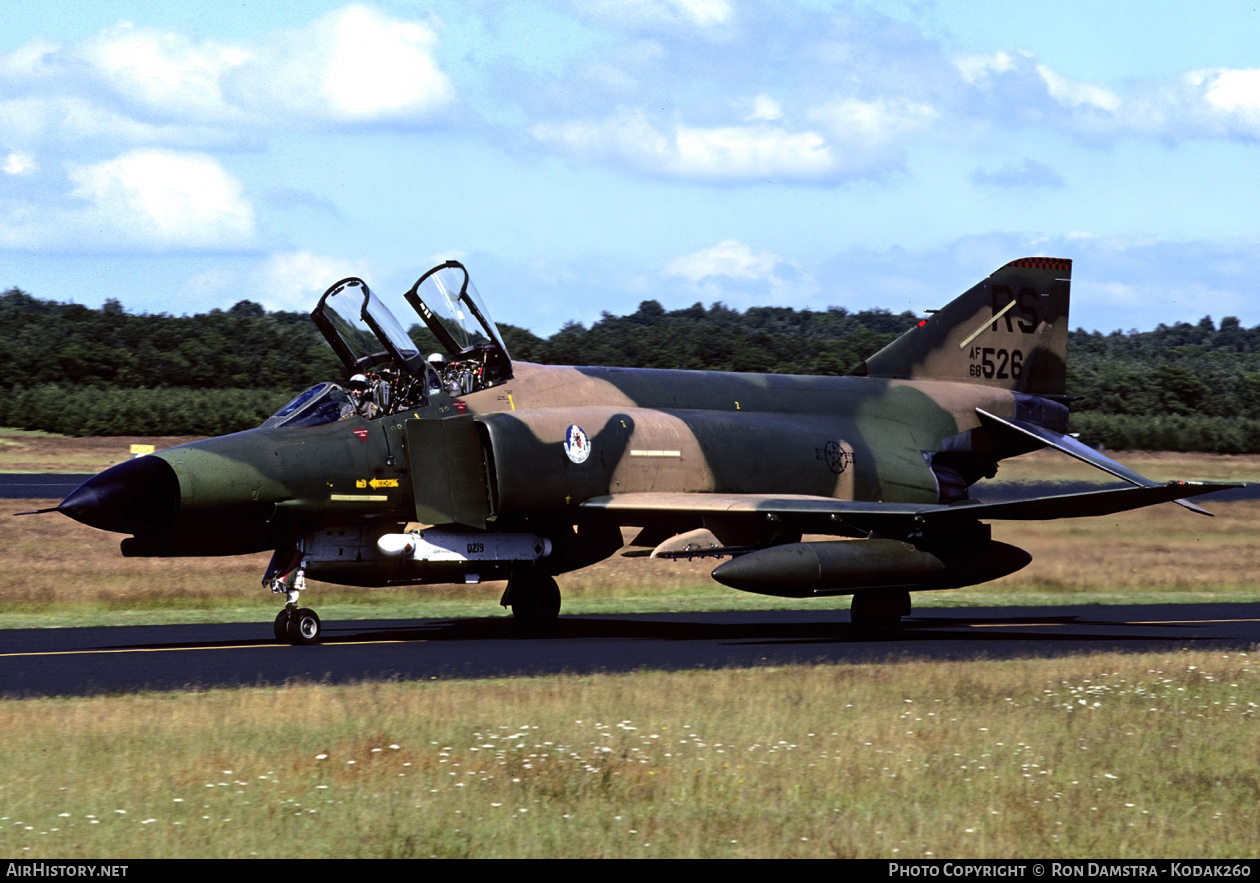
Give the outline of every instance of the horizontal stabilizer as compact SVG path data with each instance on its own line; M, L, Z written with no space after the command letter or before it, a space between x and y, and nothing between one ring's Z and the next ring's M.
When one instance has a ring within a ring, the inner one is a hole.
M998 417L978 408L977 412L983 423L1001 426L1034 439L1119 478L1141 487L1163 487L1165 486L1109 458L1072 437L1026 421ZM1171 499L1176 503L1198 514L1212 515L1204 509L1183 499Z

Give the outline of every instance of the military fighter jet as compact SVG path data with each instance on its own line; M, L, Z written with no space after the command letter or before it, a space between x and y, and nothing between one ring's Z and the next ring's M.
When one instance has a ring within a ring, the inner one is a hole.
M1071 261L1038 257L1011 261L843 376L801 376L515 364L462 264L453 260L427 271L404 296L441 349L429 357L361 279L347 278L327 289L311 316L343 362L350 381L321 383L303 392L255 429L183 445L119 464L86 481L55 509L90 526L131 535L120 543L124 556L200 556L274 552L262 583L287 601L274 622L277 640L304 645L320 640L320 618L298 600L308 579L363 587L508 580L501 600L525 629L540 629L555 621L562 602L555 577L590 565L624 549L623 528L638 529L628 545L656 556L727 558L712 573L717 581L740 590L790 597L851 595L854 623L890 627L910 612L910 591L968 586L1015 572L1031 560L1025 551L991 539L988 522L1103 515L1171 500L1203 513L1185 498L1234 485L1156 484L1067 435L1066 352ZM996 503L972 498L975 483L994 474L1000 460L1045 447L1053 447L1128 482L1125 487Z

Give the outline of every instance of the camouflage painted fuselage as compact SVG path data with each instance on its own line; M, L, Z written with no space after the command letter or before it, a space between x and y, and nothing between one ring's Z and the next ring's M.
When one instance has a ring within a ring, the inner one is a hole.
M660 492L812 495L847 500L936 503L942 494L932 460L944 452L989 462L1018 450L1000 451L984 436L975 408L1013 417L1025 395L968 384L847 377L815 377L683 371L556 367L517 363L512 381L455 401L438 393L425 409L368 420L358 417L311 428L256 429L168 449L153 456L170 464L178 481L178 505L145 522L107 527L136 533L123 546L128 555L237 554L279 548L312 531L365 524L454 523L489 529L525 522L572 526L585 519L579 504L601 495ZM435 490L464 475L473 501L471 518ZM565 451L570 427L580 427L589 449L579 463ZM434 443L451 430L476 441L475 446Z

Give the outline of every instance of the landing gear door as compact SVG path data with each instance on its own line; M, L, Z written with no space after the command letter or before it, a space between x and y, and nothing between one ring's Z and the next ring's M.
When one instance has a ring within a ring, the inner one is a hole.
M416 521L426 525L458 524L484 530L492 512L487 458L478 427L472 415L440 419L422 418L406 420L407 447L415 504Z
M451 260L426 272L405 296L430 331L447 359L442 377L452 395L467 394L502 384L512 378L511 360L501 336L471 281L465 267L459 261Z

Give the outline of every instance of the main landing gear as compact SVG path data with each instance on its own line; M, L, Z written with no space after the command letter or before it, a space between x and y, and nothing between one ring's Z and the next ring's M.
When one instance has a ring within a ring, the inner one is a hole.
M912 609L909 591L883 590L864 590L854 593L850 611L851 622L860 628L882 629L895 628L900 624L902 616L909 615Z
M307 562L296 549L276 552L263 579L264 585L274 593L287 596L287 603L274 620L273 629L277 642L298 645L309 645L319 643L322 633L320 618L312 609L298 607L300 593L305 587L305 573Z
M512 573L500 604L505 607L511 607L516 624L521 631L532 634L547 632L555 627L561 607L561 595L555 579L550 575L530 570L519 570Z

